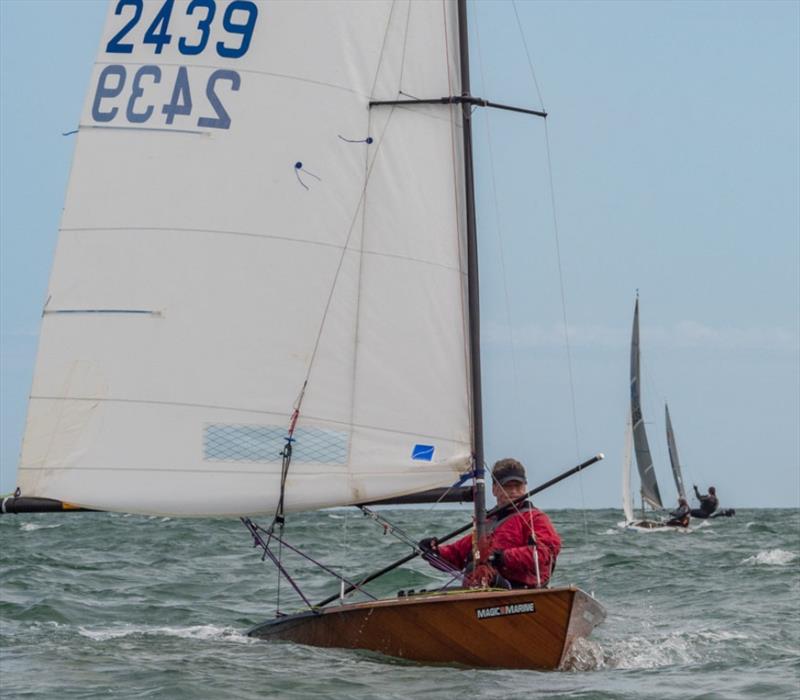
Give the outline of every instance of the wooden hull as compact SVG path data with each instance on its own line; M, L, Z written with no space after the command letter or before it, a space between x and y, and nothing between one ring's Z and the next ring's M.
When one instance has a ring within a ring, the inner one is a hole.
M341 605L279 618L261 623L248 631L248 635L269 640L286 640L314 646L364 649L423 663L457 664L475 667L534 669L556 669L561 665L574 639L587 636L605 617L605 610L594 599L575 587L537 590L487 591L460 591L424 594L370 602Z
M625 527L627 530L638 531L661 530L667 530L679 532L690 532L690 528L677 525L670 525L665 522L645 520L641 520L639 521L633 521L626 524Z
M660 521L642 520L637 521L628 522L627 527L631 529L663 529L672 526L667 526L666 523Z

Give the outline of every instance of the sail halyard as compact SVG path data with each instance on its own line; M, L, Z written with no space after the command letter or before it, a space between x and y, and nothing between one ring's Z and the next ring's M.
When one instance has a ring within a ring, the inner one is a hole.
M640 344L639 339L639 301L637 296L635 308L631 343L630 370L631 417L635 455L640 478L640 491L643 502L646 502L655 509L663 508L662 504L652 458L646 433L641 404Z

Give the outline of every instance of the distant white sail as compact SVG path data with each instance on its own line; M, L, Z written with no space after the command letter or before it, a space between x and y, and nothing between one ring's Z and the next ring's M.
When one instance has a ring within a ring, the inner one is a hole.
M307 378L286 490L286 511L353 503L450 485L470 464L471 437L466 330L460 109L444 105L370 108L369 101L459 95L456 4L397 0L294 2L233 0L127 3L112 1L81 121L48 295L19 471L21 492L105 510L193 515L260 513L274 510L288 421Z
M631 345L630 366L631 416L635 452L637 465L641 482L641 494L644 500L654 508L662 508L662 504L655 472L647 438L641 405L640 349L639 342L639 304L637 296L634 316Z
M624 454L622 465L622 501L625 518L628 523L632 522L634 518L631 490L631 473L633 446L633 433L630 418L626 421Z
M675 437L668 407L665 403L665 408L666 428L668 447L671 465L674 478L679 497L685 499L686 495L685 491Z

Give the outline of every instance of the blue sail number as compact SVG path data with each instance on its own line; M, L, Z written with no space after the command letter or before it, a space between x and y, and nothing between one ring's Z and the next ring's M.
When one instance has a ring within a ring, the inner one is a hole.
M199 42L196 44L189 44L184 36L179 39L179 52L185 55L196 55L202 52L206 47L210 34L211 24L215 14L216 6L214 0L192 0L187 9L187 15L192 15L197 8L205 8L206 11L205 18L198 20L197 29L201 33Z
M143 0L119 0L115 10L115 15L121 15L125 6L134 6L134 14L132 18L109 42L107 46L106 51L110 53L133 53L133 44L127 43L120 43L120 41L138 22L141 16L143 8Z
M167 33L168 26L174 3L174 0L166 0L166 1L145 33L143 43L155 44L155 53L161 53L164 45L171 43L172 36Z
M223 31L229 35L240 37L238 45L228 46L228 38L215 42L216 53L223 58L241 58L249 49L258 16L258 8L252 0L234 0L227 5L221 22ZM178 40L178 51L184 55L197 55L203 52L208 44L216 11L216 0L191 0L185 11L185 16L194 16L197 10L196 30L201 34L187 37L181 36ZM169 25L175 4L175 0L165 0L145 32L142 43L154 45L154 53L161 54L164 47L172 42L173 35L169 33ZM106 53L120 53L129 54L133 52L134 44L121 41L134 29L142 17L144 5L143 0L119 0L115 8L114 15L122 15L127 7L133 7L133 17L111 38L106 47ZM204 9L205 15L200 17Z

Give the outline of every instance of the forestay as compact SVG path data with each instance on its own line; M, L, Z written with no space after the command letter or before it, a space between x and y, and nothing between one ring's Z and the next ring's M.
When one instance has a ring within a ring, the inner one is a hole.
M630 368L631 416L633 438L636 460L641 482L641 497L654 508L662 508L662 504L645 428L641 405L640 349L639 338L639 303L637 298L635 306L631 345Z
M267 513L275 508L287 426L305 382L286 493L287 512L377 499L451 484L469 465L471 438L466 331L460 108L453 106L369 107L369 101L459 95L456 4L394 0L297 2L114 0L110 6L81 121L42 328L19 473L21 492L105 510L192 515Z

